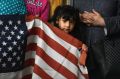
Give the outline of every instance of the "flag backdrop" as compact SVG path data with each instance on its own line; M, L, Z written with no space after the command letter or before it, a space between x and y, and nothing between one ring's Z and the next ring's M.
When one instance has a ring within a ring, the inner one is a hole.
M0 39L1 43L0 51L1 51L0 56L0 79L88 79L84 77L86 77L86 74L81 73L80 70L78 61L80 56L81 56L81 51L80 51L82 43L76 39L60 30L58 28L54 27L49 24L42 21L40 19L34 18L33 17L28 19L25 26L25 22L24 17L18 18L21 16L10 16L6 15L6 20L4 15L2 18L4 19L0 19L0 26L4 28L1 29L1 35ZM81 71L85 71L87 70L82 70L81 68ZM27 41L27 46L26 43L26 39ZM26 49L26 52L23 50ZM23 68L23 64L24 62L24 66ZM27 40L26 38L27 36Z

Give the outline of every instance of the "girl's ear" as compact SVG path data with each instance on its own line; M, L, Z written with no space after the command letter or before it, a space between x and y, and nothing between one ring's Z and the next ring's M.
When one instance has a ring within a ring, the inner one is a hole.
M56 20L56 24L59 24L59 15Z
M55 22L55 26L58 27L59 27L59 21L57 19Z

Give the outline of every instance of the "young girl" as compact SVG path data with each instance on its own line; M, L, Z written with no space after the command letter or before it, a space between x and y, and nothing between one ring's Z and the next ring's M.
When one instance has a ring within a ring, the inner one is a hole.
M28 14L32 15L39 16L42 20L47 21L49 16L49 9L50 9L49 5L49 1L47 0L24 0L26 5L27 11Z
M73 7L68 5L64 5L62 6L58 6L55 10L53 16L49 21L55 26L59 28L65 32L70 34L74 37L77 38L77 37L79 34L78 35L76 31L78 30L77 24L81 21L79 21L79 11ZM82 49L85 51L87 51L87 47L84 43L82 46ZM84 63L85 65L85 62Z

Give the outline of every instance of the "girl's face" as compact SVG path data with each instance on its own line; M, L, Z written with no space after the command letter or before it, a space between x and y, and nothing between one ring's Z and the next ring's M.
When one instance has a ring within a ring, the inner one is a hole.
M62 19L64 18L59 18L57 22L56 20L56 22L61 30L62 30L67 33L69 33L74 29L75 23L73 21Z

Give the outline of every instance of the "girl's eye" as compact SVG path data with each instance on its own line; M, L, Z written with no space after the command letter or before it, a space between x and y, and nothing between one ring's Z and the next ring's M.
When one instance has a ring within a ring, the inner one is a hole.
M64 22L66 22L66 20L61 20Z

